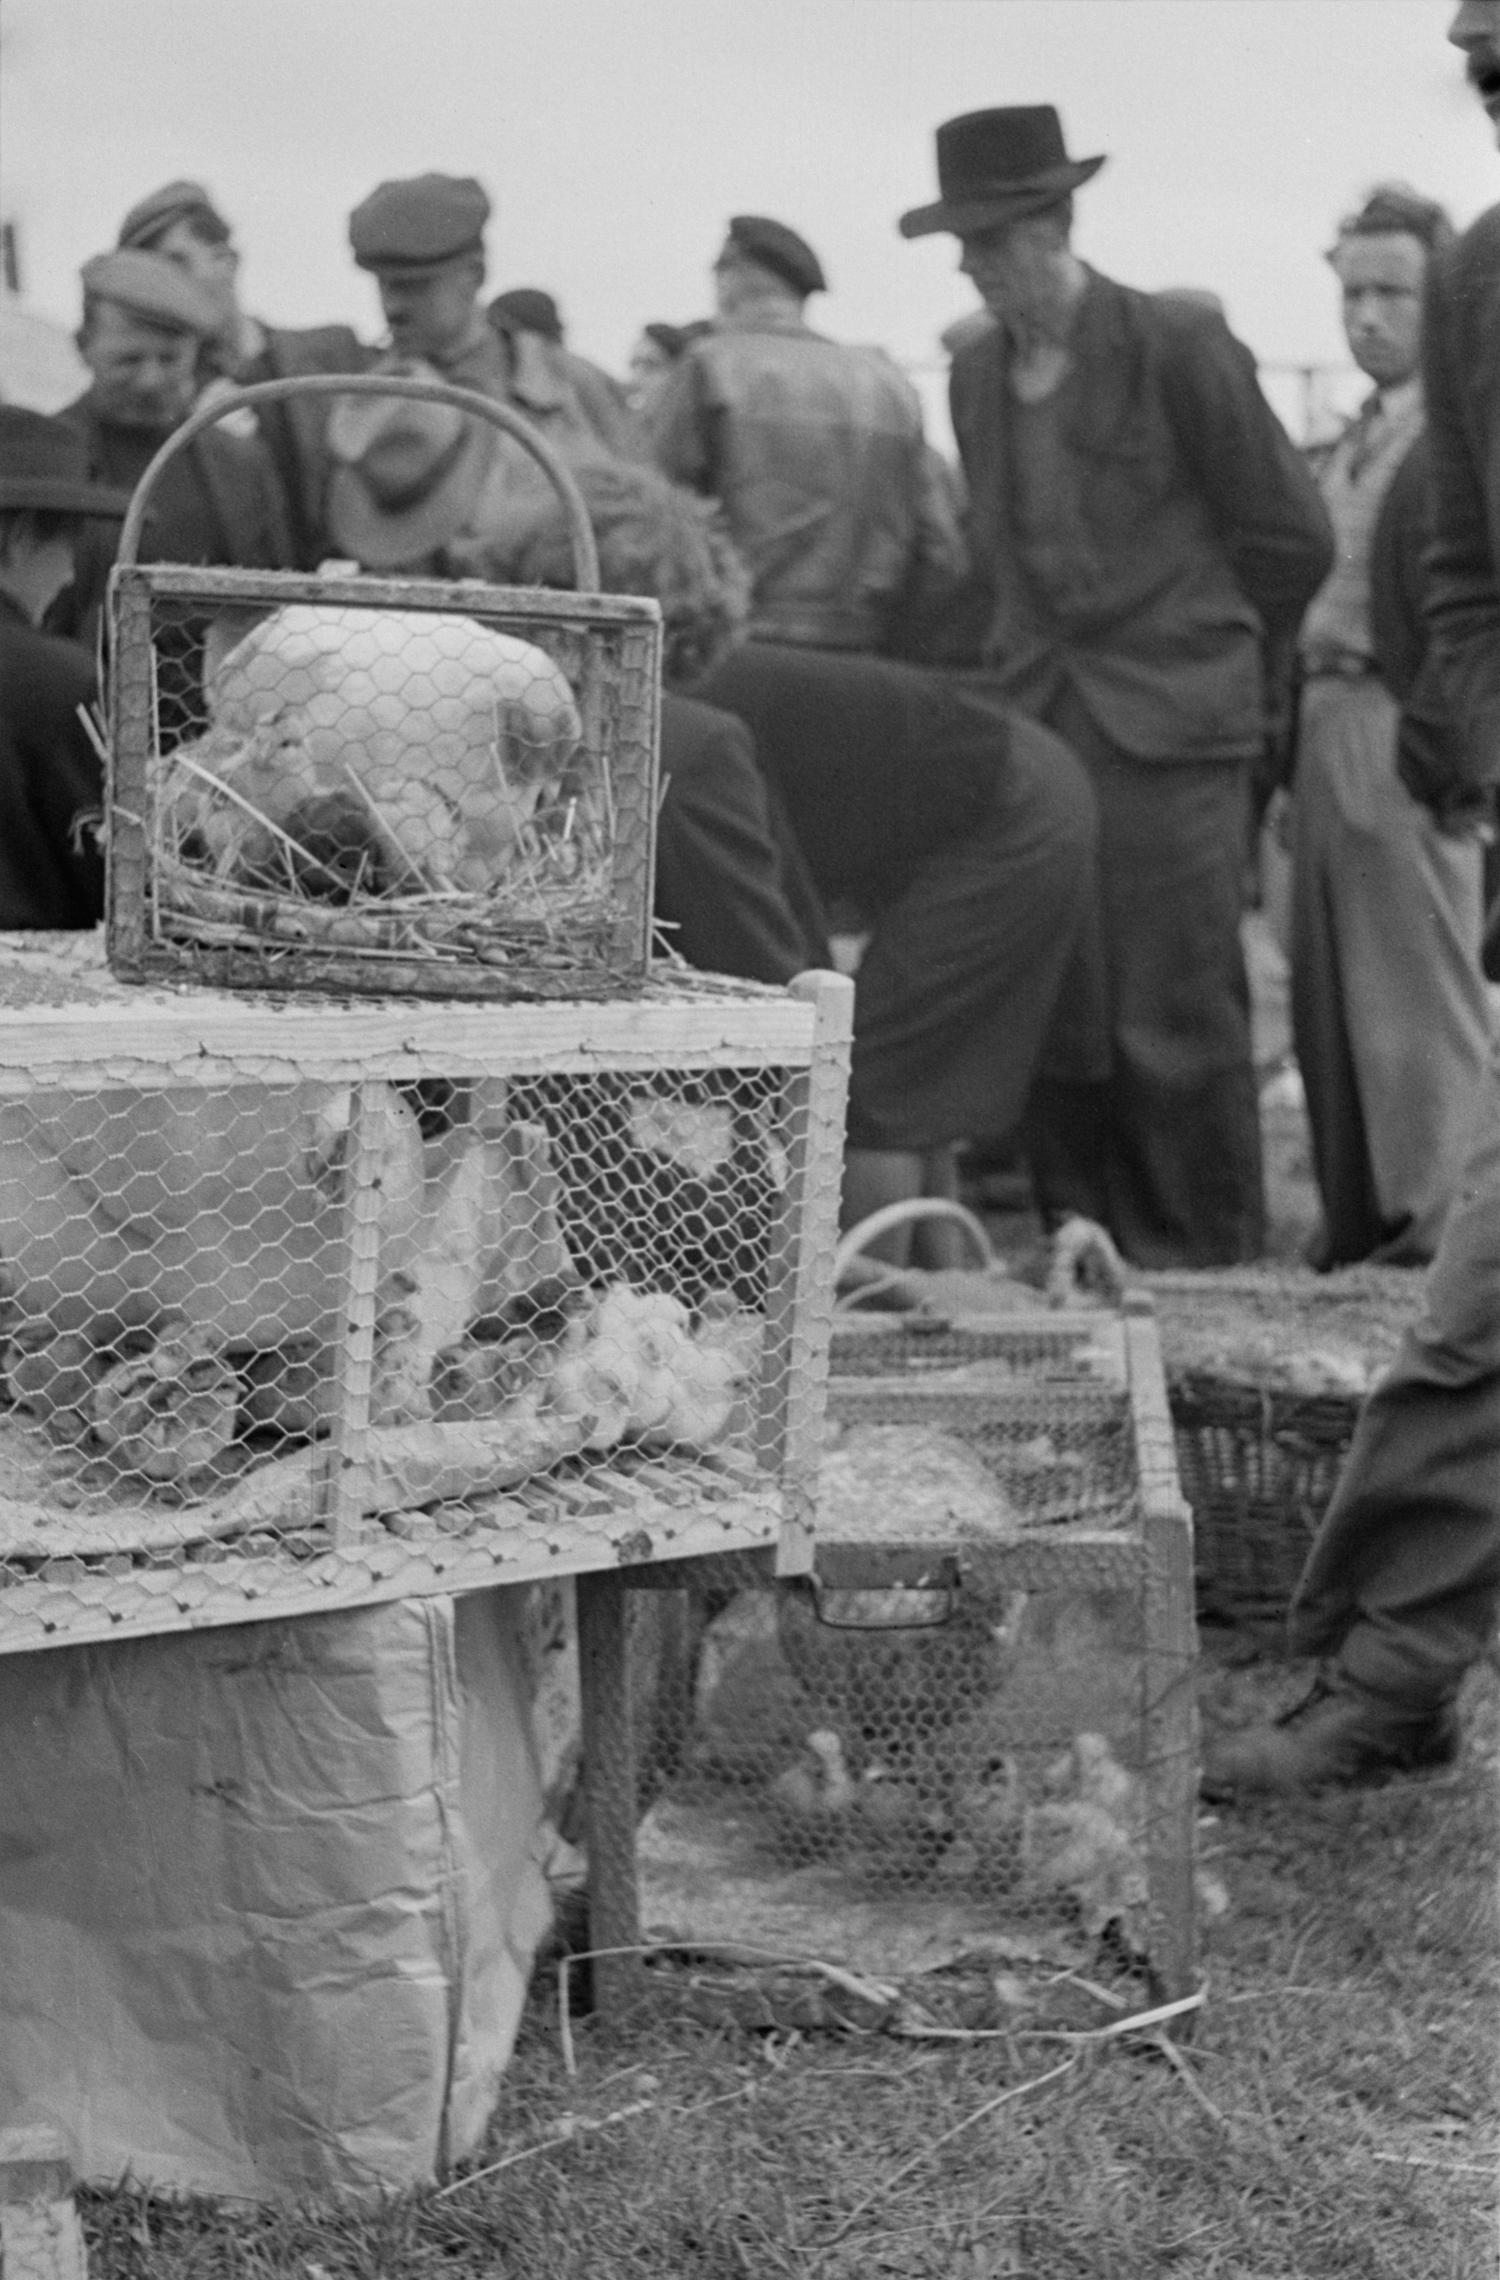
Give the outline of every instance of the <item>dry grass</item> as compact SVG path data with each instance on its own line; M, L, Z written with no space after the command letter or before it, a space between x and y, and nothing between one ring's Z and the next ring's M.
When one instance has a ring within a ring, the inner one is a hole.
M1326 1799L1226 1813L1212 1836L1235 1905L1209 1937L1210 1998L1192 2042L1083 2044L1049 2039L1049 2029L1103 2023L1111 2013L1074 1983L1040 1988L1008 2033L965 2044L929 2044L880 2031L717 2028L692 2015L693 1976L678 1963L652 1969L642 2009L630 2027L574 2020L575 2075L565 2066L550 1971L541 1975L486 2151L455 2186L354 2209L224 2214L206 2205L150 2202L127 2186L86 2201L95 2280L668 2280L879 2280L1159 2280L1477 2280L1494 2269L1496 2202L1493 2069L1499 2008L1494 1797L1500 1693L1488 1668L1470 1685L1468 1750L1454 1772ZM1292 1683L1275 1665L1219 1673L1211 1691L1243 1709Z

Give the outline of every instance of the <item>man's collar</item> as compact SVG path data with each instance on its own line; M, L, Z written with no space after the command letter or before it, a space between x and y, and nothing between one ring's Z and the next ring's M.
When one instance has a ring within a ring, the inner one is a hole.
M725 315L715 319L715 330L726 334L745 333L772 333L811 336L813 331L800 310L769 302L735 315Z
M1371 400L1384 418L1399 420L1419 411L1422 404L1422 379L1419 371L1405 381L1393 386L1376 389Z
M1034 354L1043 347L1070 349L1078 333L1080 313L1093 295L1096 277L1086 264L1070 255L1073 273L1067 303L1058 309L1056 322L1046 325L1017 327L1002 319L1002 328L1012 356Z
M470 325L456 346L441 356L429 355L424 360L446 374L461 365L481 361L500 346L493 330L477 303L472 313Z
M33 620L8 592L0 588L0 623L13 623L29 630L36 630Z

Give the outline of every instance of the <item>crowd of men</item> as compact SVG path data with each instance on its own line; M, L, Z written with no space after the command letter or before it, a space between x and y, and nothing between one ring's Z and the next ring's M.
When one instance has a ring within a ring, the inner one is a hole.
M1292 786L1294 1019L1322 1209L1315 1264L1437 1262L1427 1321L1365 1446L1310 1572L1300 1621L1342 1673L1295 1728L1242 1745L1233 1780L1279 1783L1444 1754L1455 1692L1500 1592L1500 1204L1493 1023L1481 966L1483 860L1500 763L1500 503L1493 494L1499 209L1458 242L1435 202L1386 185L1339 225L1329 257L1352 352L1374 391L1319 464L1291 444L1212 293L1142 293L1099 274L1072 251L1073 201L1106 160L1072 155L1050 106L966 113L937 129L938 199L901 217L902 235L952 234L983 307L957 330L950 382L959 470L927 445L917 395L885 354L828 339L806 317L827 279L815 250L781 221L734 216L713 265L714 317L642 333L628 391L568 346L555 301L535 288L485 298L488 198L479 182L436 174L380 184L348 217L351 258L374 278L388 339L370 349L344 326L284 331L241 307L233 231L202 184L174 181L129 209L114 248L83 264L80 345L91 386L54 421L0 406L0 925L87 925L100 909L99 853L78 818L100 801L97 763L78 727L123 500L166 437L227 388L262 379L384 370L432 375L521 413L568 464L596 527L604 585L658 596L667 630L657 915L688 962L768 982L828 960L830 930L861 935L844 1206L849 1223L892 1201L952 1192L956 1148L979 1139L1019 1146L1045 1225L1081 1213L1143 1268L1253 1261L1265 1243L1259 1113L1242 934L1248 823L1278 782ZM556 491L521 444L437 400L306 395L227 412L168 463L142 537L148 560L569 581ZM1500 6L1465 0L1452 26L1485 104L1500 117ZM1442 1521L1412 1536L1413 1495Z

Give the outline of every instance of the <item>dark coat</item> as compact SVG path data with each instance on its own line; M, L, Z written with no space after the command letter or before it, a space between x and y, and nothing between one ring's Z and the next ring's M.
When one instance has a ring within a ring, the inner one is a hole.
M101 811L102 769L77 715L78 705L93 702L96 692L93 662L84 648L34 629L7 598L0 596L0 927L40 929L89 928L103 915L104 866L96 840L76 829L80 816Z
M1432 473L1434 534L1429 553L1425 606L1440 678L1459 731L1446 755L1453 792L1474 791L1500 780L1500 205L1489 209L1429 272L1424 339L1424 376Z
M281 487L265 446L255 437L237 437L210 429L195 438L166 468L154 492L142 539L141 560L273 569L293 566L293 549ZM85 438L91 478L115 488L134 489L162 439L118 427L101 417L91 390L57 415ZM48 629L79 640L92 649L96 641L109 569L113 563L118 526L92 526L79 549L74 582L48 616Z
M1264 651L1284 647L1333 560L1332 534L1316 484L1261 393L1252 357L1211 308L1130 290L1090 271L1071 341L1075 363L1055 396L1063 448L1079 470L1077 527L1060 542L1071 549L1047 595L1022 569L1013 512L1012 419L1005 334L998 329L958 352L951 372L951 413L970 493L970 544L989 605L984 657L1004 694L1038 717L1049 718L1061 694L1071 690L1115 746L1143 760L1205 760L1258 751L1265 729Z
M327 538L323 517L329 465L326 436L332 398L308 395L260 407L255 415L260 435L275 467L285 505L295 565L310 570L335 549ZM348 326L334 325L300 330L265 328L261 351L232 375L237 385L307 375L363 372L375 358Z

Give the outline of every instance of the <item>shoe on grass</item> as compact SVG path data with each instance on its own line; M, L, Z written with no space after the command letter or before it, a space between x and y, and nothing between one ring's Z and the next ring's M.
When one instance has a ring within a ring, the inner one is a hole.
M1216 1800L1251 1793L1293 1795L1332 1786L1379 1783L1397 1773L1418 1771L1452 1763L1460 1750L1460 1729L1452 1705L1418 1706L1319 1679L1306 1697L1274 1721L1265 1721L1224 1737L1207 1751L1201 1786L1203 1795Z

